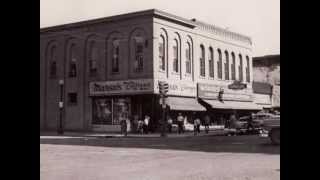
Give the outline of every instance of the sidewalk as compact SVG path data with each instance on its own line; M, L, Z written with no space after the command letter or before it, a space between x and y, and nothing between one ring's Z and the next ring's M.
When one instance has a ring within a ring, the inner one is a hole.
M68 131L63 133L65 134L61 135L58 135L57 132L51 131L47 131L43 132L40 132L40 137L47 138L53 137L55 138L59 137L62 138L66 137L71 138L69 137L79 138L83 137L102 138L112 138L123 137L125 136L118 133L114 132L108 133L110 132L106 133L100 132L102 133L94 132L70 132ZM139 138L156 138L160 137L160 133L158 131L157 133L143 134L136 134L130 133L125 137L127 138L132 138L130 137ZM201 133L195 136L212 136L223 135L227 134L227 131L223 130L214 130L209 132L207 135L204 131L201 131ZM167 133L167 138L178 137L194 137L194 133L189 131L182 134L179 134L175 132L173 133Z

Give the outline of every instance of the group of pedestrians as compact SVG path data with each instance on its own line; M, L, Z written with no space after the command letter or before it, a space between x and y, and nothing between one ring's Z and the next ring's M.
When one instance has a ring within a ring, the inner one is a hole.
M184 117L182 114L183 113L179 113L176 119L177 125L178 126L177 133L180 134L185 132L185 126L187 122L187 116ZM194 135L196 135L200 133L200 127L202 122L200 118L200 116L195 113L194 113L192 118L193 120L194 131ZM209 126L211 122L210 116L208 115L206 115L203 120L203 123L205 128L205 132L208 133L209 133ZM168 132L172 134L173 120L170 116L167 116L167 120Z
M149 128L150 120L150 116L146 115L145 116L143 120L138 117L140 116L135 115L132 122L128 119L124 119L120 121L121 129L121 134L122 134L126 136L129 129L130 129L133 131L131 132L142 134L148 134L149 132L150 126ZM129 128L127 127L131 127ZM132 127L132 129L131 128Z

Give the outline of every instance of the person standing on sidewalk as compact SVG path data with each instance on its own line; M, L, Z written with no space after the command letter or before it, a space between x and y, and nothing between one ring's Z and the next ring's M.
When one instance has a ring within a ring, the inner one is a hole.
M201 122L199 117L196 117L194 121L194 135L200 134L200 126Z
M144 128L143 129L146 134L148 134L149 125L150 117L147 115L145 115L144 123L143 126Z
M208 134L209 132L209 127L211 120L210 121L210 116L207 114L204 119L205 132Z
M183 118L182 113L179 113L177 118L178 126L178 131L179 135L181 132L184 133L183 127L184 123L184 116Z
M169 116L167 116L168 121L167 119L168 127L168 132L171 133L172 131L172 127L173 121L171 117Z
M125 135L126 137L127 135L127 123L126 119L122 119L120 122L121 128L121 134Z

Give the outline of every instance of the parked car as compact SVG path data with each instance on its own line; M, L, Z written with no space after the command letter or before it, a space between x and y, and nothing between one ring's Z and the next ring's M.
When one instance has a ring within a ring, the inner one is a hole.
M260 130L259 136L262 137L269 137L273 144L279 145L280 143L280 115L273 115L268 118L264 119L262 126L262 130Z

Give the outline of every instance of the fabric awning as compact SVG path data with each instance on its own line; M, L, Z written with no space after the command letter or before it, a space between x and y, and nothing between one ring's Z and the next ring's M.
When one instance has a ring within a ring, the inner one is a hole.
M261 107L260 107L256 104L252 102L248 102L234 101L226 101L222 102L217 100L202 100L204 101L210 105L213 107L211 108L220 109L225 109L242 110L260 110L263 108Z
M205 107L204 107L200 104L199 104L195 98L176 97L168 97L167 99L167 103L170 107L171 110L175 110L190 111L206 111Z

